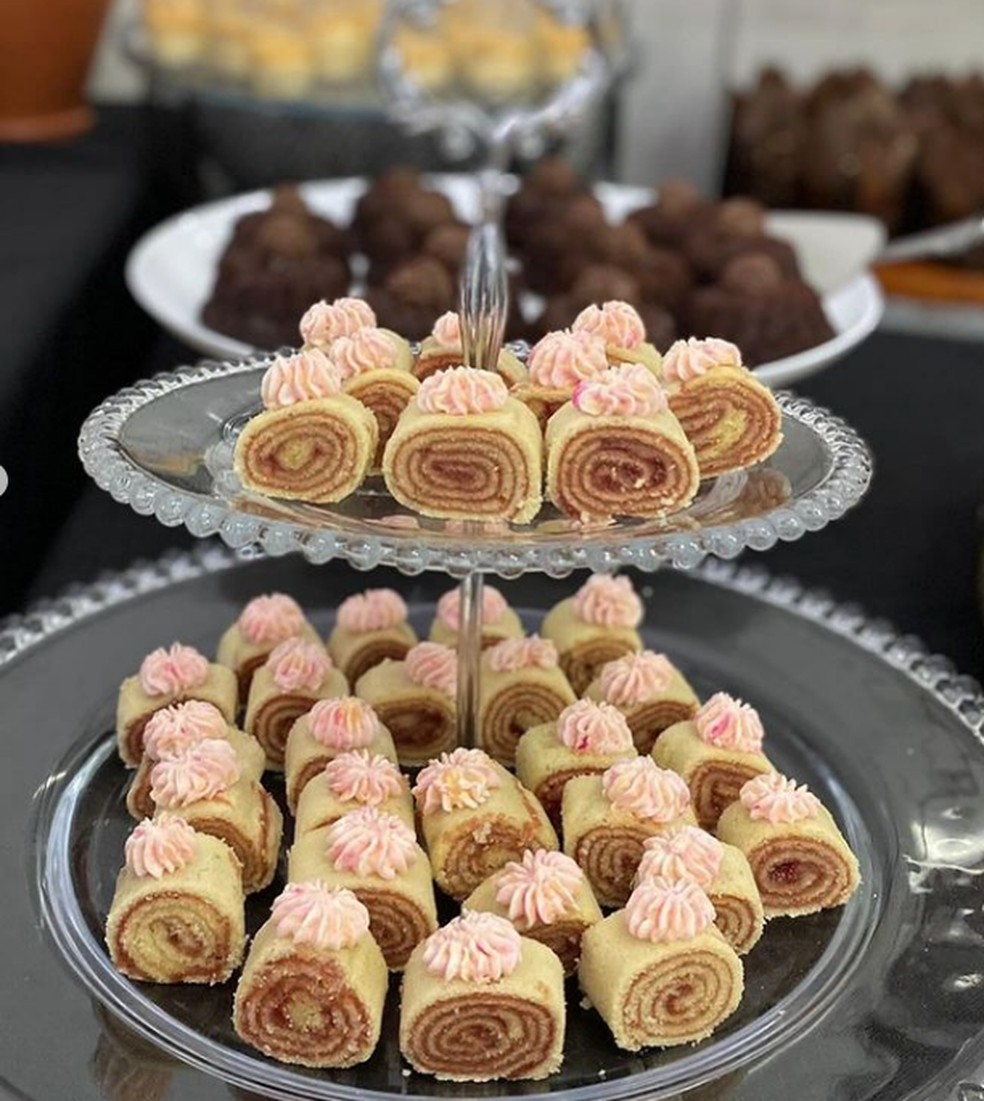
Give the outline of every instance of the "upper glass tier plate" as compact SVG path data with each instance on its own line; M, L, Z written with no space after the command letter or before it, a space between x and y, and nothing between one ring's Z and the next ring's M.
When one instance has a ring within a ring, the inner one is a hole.
M195 536L219 535L232 548L257 544L273 555L297 550L314 563L341 557L360 569L391 565L408 575L435 568L459 577L476 570L511 577L533 570L560 577L579 567L605 571L624 564L650 571L665 565L690 569L709 554L730 559L746 548L761 550L821 528L858 502L870 483L871 461L866 446L848 425L807 401L782 392L777 396L783 412L784 444L766 464L705 482L691 507L659 520L630 520L584 526L545 504L534 524L465 524L417 517L390 498L380 478L370 478L357 492L335 506L322 506L270 498L244 491L231 467L235 436L245 419L259 408L259 385L269 357L233 363L204 363L157 376L108 398L84 423L78 445L87 473L117 500L170 526L185 525Z

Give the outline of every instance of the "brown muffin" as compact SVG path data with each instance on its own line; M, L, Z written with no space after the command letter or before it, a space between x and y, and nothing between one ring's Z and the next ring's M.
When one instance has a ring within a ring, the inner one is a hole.
M444 266L433 257L417 256L399 265L390 272L381 286L370 288L365 297L376 313L379 326L397 331L409 340L420 340L429 334L436 318L456 305L457 287Z

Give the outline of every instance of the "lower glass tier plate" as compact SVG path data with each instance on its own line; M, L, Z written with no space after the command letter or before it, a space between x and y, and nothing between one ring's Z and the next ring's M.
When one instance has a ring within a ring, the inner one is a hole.
M834 811L861 860L863 887L846 908L814 918L774 921L746 963L747 992L738 1012L713 1039L695 1047L630 1056L617 1051L600 1019L571 1000L567 1057L562 1073L539 1084L447 1085L407 1073L396 1048L392 1004L380 1049L368 1064L347 1072L309 1072L276 1064L238 1044L229 1024L231 989L136 986L112 972L100 937L128 825L121 798L126 779L109 743L117 686L151 647L179 638L208 651L248 597L274 588L294 593L324 630L338 601L357 588L394 581L311 567L296 559L237 561L226 550L209 549L142 568L48 607L0 633L0 701L7 751L2 777L0 869L6 888L6 929L0 947L5 982L0 990L0 1094L37 1101L113 1099L216 1101L220 1098L490 1097L540 1094L580 1101L678 1097L735 1101L937 1098L981 1101L979 1070L984 1060L984 761L982 701L975 685L880 624L755 571L705 566L698 575L659 574L645 583L647 644L670 652L702 693L721 688L750 699L762 712L776 764L812 785ZM508 586L507 595L519 609L545 608L572 587L530 578ZM434 576L402 586L424 628L430 609L449 581ZM254 925L270 898L254 903Z

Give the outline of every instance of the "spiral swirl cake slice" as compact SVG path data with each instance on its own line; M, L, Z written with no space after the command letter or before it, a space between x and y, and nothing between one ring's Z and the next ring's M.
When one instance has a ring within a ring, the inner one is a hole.
M294 834L296 839L311 831L331 824L351 811L368 805L401 819L412 831L415 827L414 808L407 777L398 770L395 760L361 749L345 752L332 759L304 786L296 803Z
M345 383L345 393L356 399L372 413L377 425L377 442L369 467L371 472L381 472L385 447L403 411L419 390L419 382L411 373L394 369L370 370L355 376Z
M460 319L457 313L449 311L437 318L431 333L422 342L412 369L415 376L422 381L441 371L456 367L465 363ZM495 368L496 373L500 375L508 386L513 386L527 378L527 369L509 348L503 346L499 353Z

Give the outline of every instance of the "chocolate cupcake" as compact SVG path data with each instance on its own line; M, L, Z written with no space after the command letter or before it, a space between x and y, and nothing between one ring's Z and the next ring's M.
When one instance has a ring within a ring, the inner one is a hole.
M391 271L381 286L370 289L365 297L376 313L379 327L392 329L410 340L420 340L429 334L435 319L445 312L454 309L457 289L455 283L443 265L433 257L417 256L399 265Z

